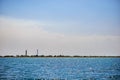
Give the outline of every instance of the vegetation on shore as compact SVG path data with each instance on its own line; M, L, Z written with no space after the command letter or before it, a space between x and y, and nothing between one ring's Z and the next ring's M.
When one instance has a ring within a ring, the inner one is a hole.
M7 57L19 57L17 58L22 57L46 57L44 58L50 57L54 58L58 57L56 58L63 57L67 57L74 58L72 57L80 58L78 57L83 58L89 58L102 57L100 58L104 57L108 58L106 57L110 58L108 57L113 58L115 57L116 59L117 57L120 58L120 56L82 56L76 55L72 56L64 55L15 55L17 56L10 55L6 55L4 56L0 56L0 57L4 57L2 58Z
M5 57L15 57L19 58L24 57L32 57L30 58L34 57L47 58L48 57L53 58L57 58L55 57L60 58L65 58L63 57L68 58L66 57L71 58L98 58L96 57L101 58L120 58L120 56L82 56L76 55L72 56L68 55L38 55L39 52L38 52L38 48L36 52L38 53L36 55L29 55L27 54L27 50L25 50L25 54L23 55L19 55L13 56L15 55L10 55L0 56L0 57L4 58Z

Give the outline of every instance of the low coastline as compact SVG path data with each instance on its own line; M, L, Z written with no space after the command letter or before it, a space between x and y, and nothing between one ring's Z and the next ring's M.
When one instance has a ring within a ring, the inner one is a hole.
M51 55L45 56L41 55L39 56L35 55L29 56L22 56L24 55L20 56L15 56L11 55L7 55L5 56L0 56L0 58L120 58L120 56L67 56L59 55L55 56L57 55L53 56Z

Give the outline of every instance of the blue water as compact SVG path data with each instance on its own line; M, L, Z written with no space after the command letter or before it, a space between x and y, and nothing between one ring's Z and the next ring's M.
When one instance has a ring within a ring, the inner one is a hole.
M0 80L120 80L120 58L0 58Z

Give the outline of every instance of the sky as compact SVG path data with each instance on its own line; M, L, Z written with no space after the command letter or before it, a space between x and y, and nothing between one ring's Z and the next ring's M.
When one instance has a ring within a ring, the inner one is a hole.
M92 55L97 56L95 55L110 56L120 56L120 5L120 1L118 0L0 0L0 55L18 55L25 54L25 50L27 49L29 55L35 55L36 53L36 49L39 49L39 55L77 55L88 56Z

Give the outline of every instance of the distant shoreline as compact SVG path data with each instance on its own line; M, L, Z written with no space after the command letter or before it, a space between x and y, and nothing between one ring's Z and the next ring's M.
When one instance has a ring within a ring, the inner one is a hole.
M37 55L31 56L17 56L8 55L4 56L0 56L0 58L120 58L120 56L65 56L61 55L55 56L47 55L49 56L35 56Z

